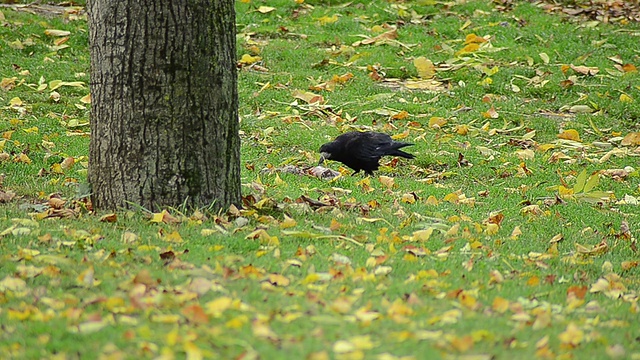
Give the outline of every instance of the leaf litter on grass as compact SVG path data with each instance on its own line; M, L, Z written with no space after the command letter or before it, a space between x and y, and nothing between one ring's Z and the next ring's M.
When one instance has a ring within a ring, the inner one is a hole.
M375 2L369 5L308 1L238 2L240 94L242 101L243 205L218 212L171 209L149 215L142 210L95 216L86 195L77 184L86 179L86 141L70 142L87 135L87 66L66 72L45 65L69 60L67 51L87 52L75 42L86 25L81 22L26 26L35 19L4 10L3 22L26 31L6 45L13 55L32 50L31 57L17 56L2 75L2 190L5 213L0 231L3 269L0 278L3 357L87 356L168 358L183 356L193 359L213 357L276 358L285 353L302 358L424 358L489 359L514 354L522 358L638 357L633 322L637 314L638 138L632 117L637 115L637 56L619 44L599 45L600 36L638 31L635 23L615 17L618 24L564 23L529 4L502 1L466 4ZM333 162L316 168L319 144L349 130L380 130L415 145L419 157L411 161L385 160L374 177L354 177ZM563 30L570 40L593 39L594 49L574 49L561 37L545 43L547 22ZM612 1L609 12L627 5Z

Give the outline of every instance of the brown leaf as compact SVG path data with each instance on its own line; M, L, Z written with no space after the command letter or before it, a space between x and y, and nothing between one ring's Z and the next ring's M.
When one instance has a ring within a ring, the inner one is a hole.
M588 289L587 286L570 286L567 291L567 295L570 296L574 296L578 299L584 299Z
M109 213L111 214L106 214L101 217L100 220L101 222L105 222L114 223L117 221L117 214L115 213Z
M317 94L310 92L299 90L294 90L292 94L294 98L296 98L305 101L305 102L310 104L319 103L324 103L325 101L322 95Z
M193 304L187 306L183 308L181 312L191 323L200 324L207 324L209 321L209 316L205 312L203 308L198 304Z
M151 274L150 273L147 269L142 269L134 278L132 281L135 284L142 284L148 287L154 287L158 284L156 280L152 278Z
M635 146L640 145L640 132L630 132L622 139L621 144L621 145L626 146Z
M13 191L7 190L8 191L0 190L0 203L5 203L10 202L14 198L16 194Z
M573 70L581 74L586 75L592 76L596 75L599 71L599 68L596 67L578 66L571 64L570 67Z
M397 31L395 28L393 29L378 35L374 37L370 37L360 41L355 42L352 46L368 45L396 39L398 36Z
M48 201L49 206L54 209L62 209L66 201L57 197L51 197Z

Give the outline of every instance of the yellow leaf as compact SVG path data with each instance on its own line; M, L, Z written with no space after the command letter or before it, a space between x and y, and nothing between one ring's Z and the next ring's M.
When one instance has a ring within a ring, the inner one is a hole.
M94 275L95 275L94 267L93 266L89 266L85 271L78 275L77 279L76 279L79 285L86 287L91 287L96 286L100 284L100 281L95 279Z
M473 33L469 33L471 34L467 34L465 38L465 44L478 43L482 43L487 41L487 40Z
M158 314L150 316L150 319L152 322L166 324L176 324L181 320L181 316L177 314Z
M10 47L13 49L20 50L24 49L24 46L20 40L16 40L12 42L10 42L8 43L9 47Z
M59 163L54 163L56 164L52 164L51 168L51 172L54 173L59 174L63 174L64 172L64 171Z
M574 323L570 323L567 327L565 331L558 336L558 337L563 344L573 347L577 346L583 341L584 337L584 332L577 327Z
M268 275L268 282L276 286L281 286L285 287L289 285L290 283L290 279L280 274L273 274L273 273Z
M14 158L14 162L29 164L31 164L32 161L31 160L26 154L22 153L21 153Z
M108 321L106 319L101 321L87 321L79 324L75 327L69 329L70 332L76 332L82 334L88 334L97 332L103 328L109 325Z
M22 101L19 97L15 97L11 99L10 98L9 105L13 107L20 106L24 105Z
M633 101L633 99L628 95L623 93L623 94L620 95L619 101L625 103L632 103Z
M209 315L216 317L220 317L225 311L231 307L233 303L233 299L229 297L220 297L205 304L206 312Z
M80 102L87 104L90 104L91 102L91 94L88 94L86 95L80 99Z
M61 82L60 86L81 87L84 87L85 85L85 83L80 81L75 81L73 82Z
M502 314L508 310L510 305L509 301L501 297L495 297L494 300L492 304L492 309L497 312Z
M584 170L580 173L576 179L576 183L573 188L573 192L576 193L582 192L584 188L586 183L587 177L586 169L582 169Z
M186 359L189 360L201 360L204 358L202 350L196 345L194 343L190 342L186 342L185 344L184 342L184 350L186 354Z
M574 105L569 108L569 112L576 113L592 113L595 111L590 107L591 106L578 104L579 105Z
M276 173L274 181L274 184L279 186L283 185L287 185L287 183L281 179L277 173Z
M168 234L164 237L164 240L171 242L178 243L182 243L183 241L182 237L181 236L178 232L179 231L175 231Z
M12 277L8 275L0 282L0 292L6 293L6 291L19 292L26 290L27 286L26 282L22 279L17 277Z
M61 86L62 86L63 81L61 80L53 80L49 82L49 87L51 91L55 90Z
M435 74L435 66L431 61L426 58L422 56L414 59L413 64L416 68L418 73L418 76L423 79L427 79L432 78Z
M474 52L478 50L479 49L479 45L476 43L469 43L462 49L457 52L456 53L455 55L457 56L465 54Z
M495 66L491 68L489 68L485 66L480 66L476 68L481 71L484 74L488 76L492 76L499 72L499 67L497 66Z
M574 129L568 129L557 135L558 138L567 140L571 140L579 142L581 141L580 138L579 133Z
M161 213L154 213L151 220L149 220L153 223L159 223L163 222L164 215L167 214L167 211L163 209Z
M338 21L338 17L337 14L335 14L330 17L326 16L324 16L322 17L317 19L321 25L331 24L336 22Z
M469 129L468 125L464 124L460 124L462 125L456 125L455 129L454 129L457 134L460 135L467 135L469 131Z
M375 190L375 188L371 187L370 180L369 176L357 182L356 183L355 185L361 187L363 191L367 193L371 192Z
M484 231L485 234L490 235L494 235L498 232L500 228L499 225L491 223L489 223Z
M431 117L429 121L429 127L434 128L442 128L447 122L447 120L442 117Z
M493 81L492 78L488 77L485 78L477 83L477 84L481 86L486 87L491 85ZM484 113L483 114L484 116Z
M410 238L414 241L427 241L430 237L432 234L434 230L433 228L429 227L429 228L422 230L415 231Z
M340 340L333 344L333 352L340 355L344 355L349 354L349 358L355 358L353 353L357 350L355 346L350 342L345 340Z
M543 60L544 64L549 64L550 60L549 56L545 53L544 52L539 54L540 58Z
M323 103L324 99L322 95L320 95L310 92L298 90L294 90L292 94L294 98L300 99L310 104L315 103Z
M263 14L265 14L273 11L277 9L276 8L268 6L259 6L257 9L257 11Z
M585 184L583 192L585 192L585 193L589 192L598 185L599 181L599 175L600 174L596 173L592 175L591 175Z
M292 228L290 227L295 227L297 224L296 220L293 219L286 215L284 215L284 219L280 224L280 228L283 229Z
M136 242L139 240L139 236L134 233L129 231L125 231L122 235L121 237L121 241L126 244L131 244Z
M465 292L463 292L459 297L460 304L469 309L475 309L478 305L477 301L475 297Z
M1 82L0 80L0 88L4 89L2 90L8 91L14 88L15 86L15 82L17 79L17 77L13 77L11 78L3 78Z
M393 140L401 140L407 138L409 134L409 132L408 130L402 133L395 134L391 136Z
M427 198L426 203L428 205L436 206L440 203L439 202L435 196L431 195Z
M320 276L316 273L310 273L302 280L302 284L304 285L314 283L320 280Z
M406 193L402 195L401 202L409 204L412 204L416 202L416 198L415 194L411 193Z
M459 195L456 193L450 193L446 195L445 196L443 199L445 201L453 203L457 203L459 200Z
M239 63L246 65L250 65L262 60L263 59L259 56L253 56L249 54L243 54L240 60L239 59Z
M469 20L468 20L457 30L462 31L471 25L473 23Z
M545 152L556 147L555 146L554 144L542 144L538 146L536 150L543 152Z

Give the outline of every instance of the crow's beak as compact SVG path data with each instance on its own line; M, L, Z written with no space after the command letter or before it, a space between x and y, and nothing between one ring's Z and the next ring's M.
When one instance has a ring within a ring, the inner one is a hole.
M321 152L323 153L320 153L320 159L318 165L319 165L323 164L326 159L330 158L330 154L325 152Z

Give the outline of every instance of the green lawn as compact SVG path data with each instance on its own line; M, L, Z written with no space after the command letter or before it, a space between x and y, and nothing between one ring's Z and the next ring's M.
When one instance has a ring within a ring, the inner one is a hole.
M0 292L0 358L303 359L640 359L638 316L639 262L636 240L640 226L640 75L640 25L621 16L614 0L598 19L595 6L571 17L574 8L512 1L427 1L256 0L237 3L239 82L242 148L243 208L214 212L209 209L167 209L167 213L151 214L141 210L91 214L86 181L89 133L89 64L86 16L77 9L33 14L13 7L0 7ZM337 161L324 164L344 175L324 181L306 171L318 163L320 145L350 130L375 130L415 144L405 149L417 156L415 160L385 158L375 177L354 176ZM629 17L639 13L627 4Z

